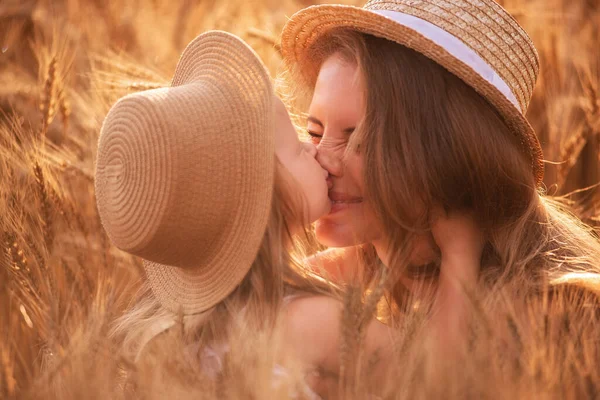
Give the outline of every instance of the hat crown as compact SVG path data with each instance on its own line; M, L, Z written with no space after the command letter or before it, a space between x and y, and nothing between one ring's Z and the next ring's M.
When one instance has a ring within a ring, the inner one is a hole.
M510 14L493 0L369 0L363 8L370 11L388 11L406 14L426 21L451 34L477 53L501 78L508 86L516 98L521 112L524 116L530 102L539 71L539 56L530 38Z
M261 240L269 211L274 171L273 102L271 85L260 60L241 54L239 64L254 61L256 66L246 66L246 74L241 77L232 65L235 56L211 58L212 45L203 47L195 44L189 47L199 54L184 53L177 68L172 86L133 94L125 97L115 104L105 119L99 141L96 180L96 194L99 213L108 236L118 248L155 263L200 270L222 256L222 249L236 245L236 232L253 229L253 243ZM216 38L234 41L231 37L221 35ZM203 40L216 40L213 34ZM247 217L257 212L259 217Z

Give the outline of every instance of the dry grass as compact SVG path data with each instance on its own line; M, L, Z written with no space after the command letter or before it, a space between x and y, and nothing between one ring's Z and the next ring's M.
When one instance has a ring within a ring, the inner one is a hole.
M261 1L221 0L184 1L74 0L5 0L0 3L0 238L0 398L127 398L132 392L147 398L165 397L167 391L178 398L281 398L295 391L303 398L291 376L275 389L271 382L272 348L256 337L238 345L242 355L228 364L229 380L213 384L201 379L191 364L183 362L176 351L158 355L152 367L135 366L117 351L117 344L107 339L110 322L126 305L139 280L140 262L111 247L100 225L93 196L93 170L99 126L110 105L123 94L167 84L181 50L196 34L209 29L225 29L243 37L255 48L275 76L280 60L277 37L288 15L312 2L299 0ZM551 310L538 303L524 305L499 293L487 297L479 306L480 332L475 332L474 354L458 368L431 370L436 357L419 350L419 313L398 334L398 370L381 386L394 388L395 398L473 397L524 398L594 398L600 393L598 328L587 303ZM577 203L580 216L590 222L600 215L596 184L600 181L600 60L597 49L600 32L600 3L593 0L503 0L504 5L522 22L539 49L543 68L528 115L541 140L548 163L545 183L550 194L568 194ZM361 359L356 353L362 339L360 302L348 296L346 313L344 395L359 398L364 388L356 381ZM250 376L247 365L254 367Z

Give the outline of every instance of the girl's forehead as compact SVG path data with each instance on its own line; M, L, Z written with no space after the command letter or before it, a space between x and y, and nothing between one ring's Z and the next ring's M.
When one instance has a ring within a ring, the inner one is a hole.
M291 122L288 112L283 103L279 98L275 98L275 146L279 149L295 145L299 143L298 135Z

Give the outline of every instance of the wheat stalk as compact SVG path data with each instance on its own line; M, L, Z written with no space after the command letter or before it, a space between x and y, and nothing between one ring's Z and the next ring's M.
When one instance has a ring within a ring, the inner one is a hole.
M14 234L9 233L5 233L5 246L8 257L11 262L11 267L14 272L25 272L28 268L28 264L27 259L24 254L18 243Z
M0 361L2 365L3 369L4 385L0 386L0 394L3 390L6 394L7 398L13 398L16 392L17 384L14 374L14 366L10 356L9 349L2 343L0 343Z
M62 89L58 97L59 109L63 124L63 131L65 136L67 136L69 131L69 121L71 113L70 105L66 96L64 89Z
M558 172L558 183L561 187L565 182L568 176L569 172L577 162L583 150L590 141L597 137L600 137L600 101L598 97L598 91L589 73L584 76L582 85L584 99L581 107L584 112L583 126L573 135L568 140L562 148L560 157L563 162L559 165ZM597 154L600 158L600 147Z
M52 222L52 215L51 211L52 209L48 195L44 174L39 164L36 159L33 168L41 204L41 212L45 242L48 249L51 248L54 238Z
M63 270L65 274L65 277L67 281L68 287L75 288L78 302L78 304L85 304L84 300L87 296L85 295L85 291L82 285L81 279L79 279L79 274L74 273L69 263L68 263L63 259L61 259L61 265Z
M276 36L272 35L267 32L254 28L247 29L247 36L257 38L269 44L281 55L281 46L279 41Z
M42 93L42 99L40 109L42 116L40 137L45 138L47 134L48 128L53 117L54 99L54 94L57 71L57 60L56 56L53 56L49 64L45 81Z
M576 163L582 151L585 147L588 141L592 135L592 131L586 127L582 128L568 140L561 150L560 158L562 161L558 168L558 172L557 183L559 187L562 187L566 181L569 173Z
M6 232L4 236L5 252L10 263L11 269L19 284L19 287L23 295L31 295L38 299L41 299L40 283L35 274L31 269L29 261L25 254L25 251L19 243L15 234Z
M364 338L364 330L361 326L361 322L364 309L362 301L363 292L361 287L353 286L347 288L344 298L341 320L340 345L340 363L339 390L341 398L354 398L357 394L362 350L361 346Z
M125 86L123 87L129 91L141 91L155 89L162 87L162 85L158 83L152 82L132 81L128 81Z

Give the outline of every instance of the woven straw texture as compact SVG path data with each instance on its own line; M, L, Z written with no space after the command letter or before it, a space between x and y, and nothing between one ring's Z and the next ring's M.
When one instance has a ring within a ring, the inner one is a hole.
M106 117L100 136L96 174L96 193L99 213L108 236L117 247L142 258L152 290L162 305L171 311L191 314L203 312L222 300L237 287L250 268L263 237L270 209L274 178L273 93L268 72L251 48L235 36L224 32L209 32L198 37L187 46L178 63L171 87L137 93L119 100Z
M371 0L363 8L339 5L320 5L306 8L293 15L284 28L281 45L283 56L288 67L300 70L307 85L314 85L322 62L311 48L315 43L333 29L347 28L391 40L419 52L442 66L460 78L488 100L499 112L507 124L520 140L524 150L531 159L531 166L538 185L543 181L543 155L538 139L525 116L539 71L539 58L532 41L509 13L492 0ZM518 101L519 109L514 105L495 87L462 61L454 57L445 49L412 29L374 12L382 10L399 12L425 20L453 35L478 54L506 83Z

